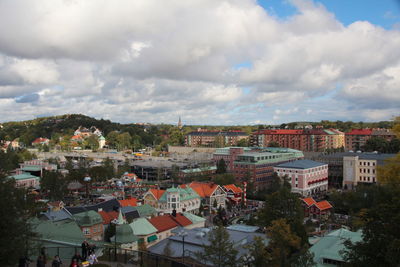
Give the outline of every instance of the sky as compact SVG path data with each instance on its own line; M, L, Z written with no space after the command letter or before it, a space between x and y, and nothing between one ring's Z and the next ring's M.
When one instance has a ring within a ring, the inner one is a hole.
M146 122L155 123L177 123L180 115L184 124L231 125L264 124L277 124L294 121L340 120L371 121L389 120L400 115L400 0L242 0L121 0L117 1L99 0L1 0L0 5L0 122L32 119L37 117L77 113L124 123Z

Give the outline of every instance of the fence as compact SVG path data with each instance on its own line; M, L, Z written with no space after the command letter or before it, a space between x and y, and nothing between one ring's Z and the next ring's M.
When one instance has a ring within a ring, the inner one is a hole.
M111 247L96 247L96 254L99 261L106 262L113 262L122 263L126 266L137 266L172 267L191 267L195 265L191 264L185 264L176 259L171 258L164 256L144 251L131 250ZM63 262L63 263L68 265L69 263L76 253L81 253L81 247L68 247L66 246L62 247L58 246L56 247L45 247L45 253L48 259L52 259L55 255L59 255ZM42 248L32 255L38 255L42 252Z

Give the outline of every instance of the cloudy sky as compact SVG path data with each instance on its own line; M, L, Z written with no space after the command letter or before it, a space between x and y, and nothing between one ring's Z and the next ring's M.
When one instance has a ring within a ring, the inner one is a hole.
M396 0L167 0L35 0L0 0L0 121L23 120L41 116L79 113L125 123L132 122L175 123L180 115L185 124L272 124L294 121L344 120L365 121L389 120L400 113L400 3Z

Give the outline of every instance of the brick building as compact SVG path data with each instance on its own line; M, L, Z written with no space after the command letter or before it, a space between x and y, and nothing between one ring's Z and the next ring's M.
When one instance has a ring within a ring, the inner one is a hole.
M396 137L396 135L392 131L385 129L355 129L345 134L346 138L345 139L345 146L346 150L358 151L363 149L363 147L370 138L375 137L380 137L386 140L386 141L390 141Z
M240 140L248 138L248 134L241 131L211 131L203 130L199 129L198 131L194 131L189 133L185 136L185 145L193 147L201 146L214 147L235 146Z

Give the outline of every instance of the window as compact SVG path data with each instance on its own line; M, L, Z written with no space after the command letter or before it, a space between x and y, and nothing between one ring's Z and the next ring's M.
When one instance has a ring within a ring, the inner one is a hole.
M85 235L89 235L90 233L90 228L83 228L83 234Z

